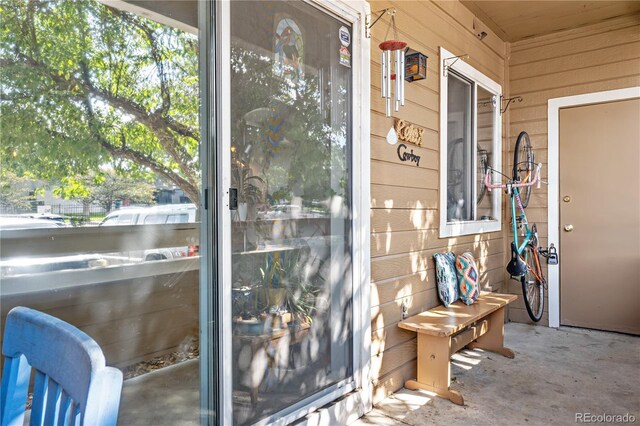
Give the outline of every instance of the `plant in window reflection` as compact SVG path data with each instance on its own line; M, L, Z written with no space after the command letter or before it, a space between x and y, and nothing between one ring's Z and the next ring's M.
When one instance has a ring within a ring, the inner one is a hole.
M303 323L310 324L312 320L312 316L316 308L316 304L319 291L318 287L311 282L307 269L307 265L310 261L309 251L308 247L299 247L295 249L267 255L263 266L260 268L265 298L267 302L269 313L276 315L289 314L289 325L296 327Z
M267 313L267 304L263 296L264 292L264 286L261 278L255 271L258 269L256 264L247 268L246 260L235 256L234 261L234 271L238 271L234 276L234 281L232 289L232 314L234 333L246 335L255 335L268 333L271 329L271 323L267 321L270 317ZM246 268L240 269L241 264Z
M262 189L261 187L264 181L260 176L254 175L250 167L241 162L238 162L232 166L232 186L238 189L238 203L258 203L262 198Z
M330 87L319 87L319 71L308 69L302 78L295 82L273 75L273 59L239 46L232 46L231 65L231 83L234 93L231 103L232 115L238 119L232 129L232 148L245 163L257 167L264 179L268 201L273 204L283 203L291 204L293 197L299 197L305 209L315 202L317 208L318 200L326 200L335 195L345 196L346 191L346 176L332 176L332 171L341 170L346 172L346 125L331 127L332 108L338 111L346 111L346 88L336 87L335 91L339 93L333 105L330 101ZM270 130L283 139L269 141L265 136ZM346 122L346 114L343 120L339 118L334 122L341 123ZM269 130L269 119L272 125Z
M293 327L299 327L300 324L311 324L313 320L312 316L316 309L316 298L320 290L311 284L308 280L302 279L295 285L287 285L285 288L284 305L293 318L289 325Z

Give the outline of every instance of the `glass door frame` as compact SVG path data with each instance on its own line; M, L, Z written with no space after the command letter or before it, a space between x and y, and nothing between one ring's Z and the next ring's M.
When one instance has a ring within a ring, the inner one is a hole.
M208 138L211 145L204 158L211 178L209 195L211 210L207 211L213 221L208 233L209 253L209 292L202 292L203 304L203 330L211 338L202 340L207 346L205 362L209 362L208 367L201 370L201 381L209 384L202 401L207 401L209 411L216 414L215 424L233 424L232 335L231 291L232 273L231 248L231 215L228 191L231 185L231 122L229 114L231 110L230 75L230 52L231 42L230 17L231 1L214 2L213 18L203 22L207 39L214 41L205 53L205 68L212 67L206 75L207 80L215 82L215 88L209 83L204 98L217 107L209 110L209 117L204 117L210 126ZM363 413L371 409L371 386L369 377L371 332L370 293L370 68L370 41L366 36L366 19L370 12L368 3L362 0L354 1L332 0L328 1L306 0L309 4L352 25L352 160L350 165L352 180L352 223L353 337L353 374L350 379L328 388L262 420L256 424L288 424L340 397L351 392L354 399L353 411ZM217 375L217 380L211 380L211 374Z
M217 89L220 85L215 65L216 39L216 8L213 1L198 1L200 109L200 119L201 137L200 150L202 181L200 244L200 291L199 295L200 325L200 425L220 425L219 409L221 352L217 344L220 340L219 314L218 309L219 304L218 251L219 229L216 225L218 214L216 176L220 149L216 143L218 135L216 131L218 119Z

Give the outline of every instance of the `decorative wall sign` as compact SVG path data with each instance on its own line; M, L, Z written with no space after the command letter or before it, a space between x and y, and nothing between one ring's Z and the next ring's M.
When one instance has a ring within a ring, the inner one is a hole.
M414 152L412 148L408 153L407 150L407 146L404 144L400 144L398 147L397 152L398 156L401 161L406 161L415 162L417 167L419 167L420 158L422 158L418 155L414 154Z
M417 145L422 147L423 140L423 136L425 129L422 128L400 119L397 119L395 123L395 130L398 136L399 140Z

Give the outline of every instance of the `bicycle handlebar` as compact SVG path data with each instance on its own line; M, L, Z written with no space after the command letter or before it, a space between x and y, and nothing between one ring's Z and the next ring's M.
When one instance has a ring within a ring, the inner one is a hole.
M500 188L500 189L505 188L509 189L515 187L524 187L536 185L539 190L541 182L540 178L540 174L542 163L538 163L533 180L527 183L519 183L513 182L505 184L501 183L492 183L490 176L493 170L488 170L484 178L484 182L489 192L493 189Z

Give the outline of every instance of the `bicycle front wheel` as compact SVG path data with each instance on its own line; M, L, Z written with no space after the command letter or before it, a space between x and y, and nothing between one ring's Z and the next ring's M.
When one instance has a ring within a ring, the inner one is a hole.
M514 155L513 172L513 180L518 182L529 181L533 179L534 158L528 132L522 131L517 138ZM532 187L529 186L519 188L519 192L523 208L526 208L530 199Z
M528 314L532 321L537 322L542 318L544 307L544 287L542 271L541 270L539 257L535 247L530 244L526 246L522 256L527 265L527 269L521 280L524 301Z

